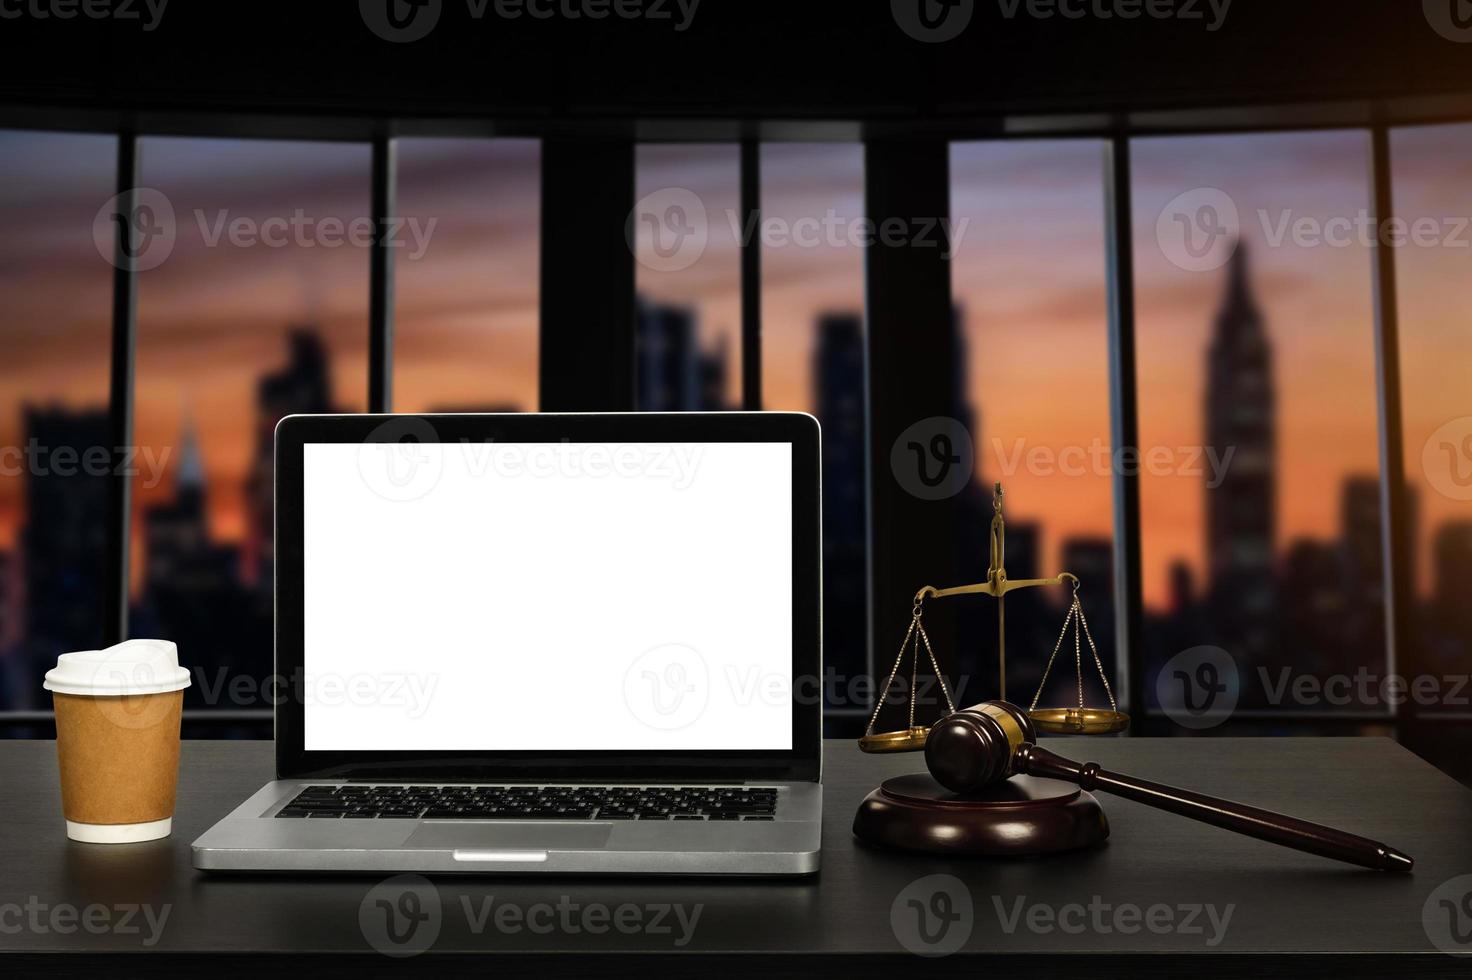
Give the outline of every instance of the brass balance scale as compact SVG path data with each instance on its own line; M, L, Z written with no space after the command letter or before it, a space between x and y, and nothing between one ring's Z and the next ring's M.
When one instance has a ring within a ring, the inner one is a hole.
M1002 485L994 485L994 513L990 527L990 554L987 581L944 589L925 586L914 595L911 623L859 745L861 751L872 753L920 751L924 746L930 726L916 724L914 697L909 698L907 728L879 733L873 729L909 648L911 652L911 691L913 695L922 642L950 713L956 709L923 623L924 605L927 600L967 595L988 595L998 600L998 634L999 698L1006 699L1005 594L1018 589L1072 583L1073 596L1060 633L1028 711L1038 731L1053 734L1105 734L1123 731L1130 725L1128 715L1119 710L1079 600L1080 579L1067 571L1051 578L1008 580L1004 564L1005 534ZM1078 697L1076 706L1039 709L1037 705L1052 668L1069 632L1072 627ZM1082 647L1086 640L1109 703L1109 709L1087 706L1084 697Z

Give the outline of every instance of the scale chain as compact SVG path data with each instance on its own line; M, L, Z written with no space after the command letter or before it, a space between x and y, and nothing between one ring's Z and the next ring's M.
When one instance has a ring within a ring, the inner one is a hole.
M866 729L866 734L872 734L875 723L903 659L904 652L920 622L920 616L917 608L908 631L901 645L890 674L877 700Z
M1111 710L1118 712L1116 700L1091 633L1080 605L1078 616L1092 653L1094 657L1100 678L1110 702Z
M918 635L914 641L914 649L912 659L911 684L908 694L908 728L912 730L915 726L916 685L918 670L918 658L920 641ZM919 634L923 636L925 631L922 623L916 619L915 623Z
M1057 641L1043 673L1037 690L1029 707L1029 711L1035 710L1057 655L1073 619L1074 610L1071 606Z
M1081 713L1084 708L1084 699L1082 678L1080 630L1076 623L1074 632L1077 688L1078 705ZM1071 611L1072 615L1081 619L1082 615L1082 609L1076 593L1073 599Z
M949 711L953 713L957 710L947 686L944 676L939 667L938 662L931 645L927 634L922 623L919 627L919 636L923 640L932 668L939 683ZM915 693L912 687L911 698L912 716Z

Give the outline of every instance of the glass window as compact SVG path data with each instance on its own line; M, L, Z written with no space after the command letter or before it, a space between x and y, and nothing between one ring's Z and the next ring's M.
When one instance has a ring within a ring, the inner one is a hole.
M855 680L873 675L868 638L867 563L864 295L864 251L846 233L864 217L863 148L857 143L815 144L764 144L761 153L761 225L763 408L812 412L823 426L824 550L824 599L825 669L834 679L825 685L829 715L862 717L869 705L853 701L868 690Z
M397 213L403 217L402 247L396 254L397 303L394 346L394 409L403 412L458 411L535 411L538 403L538 321L540 145L536 140L402 139L398 141Z
M140 271L136 381L136 438L141 448L163 461L158 471L134 479L131 633L173 639L196 674L185 703L195 707L268 708L261 689L272 669L272 510L274 425L285 414L366 409L370 150L357 144L150 138L143 141L142 181L157 197L158 221L172 221L175 241L156 267Z
M1387 668L1381 566L1371 256L1361 229L1369 207L1369 136L1360 131L1145 139L1133 141L1142 540L1147 700L1185 727L1209 728L1231 714L1389 710L1381 698L1340 692L1361 669L1381 678Z
M1466 694L1443 686L1445 676L1464 674L1472 657L1472 610L1461 593L1472 574L1472 392L1467 383L1467 365L1472 362L1472 337L1465 320L1467 262L1472 246L1472 192L1465 175L1472 158L1472 124L1393 130L1391 141L1394 208L1406 232L1396 254L1398 285L1404 460L1411 500L1411 573L1401 580L1414 587L1410 636L1414 664L1437 679L1436 688L1408 704L1412 714L1439 709L1467 712Z
M636 153L636 201L630 230L635 247L637 304L635 329L636 405L640 411L722 410L741 407L739 146L724 144L641 144Z
M951 154L952 284L960 358L953 368L963 398L956 415L972 434L977 479L964 491L967 516L961 566L967 581L983 581L987 568L992 484L1003 483L1007 528L1005 564L1010 578L1050 577L1067 570L1081 578L1080 601L1110 684L1115 684L1112 477L1102 142L1094 140L956 143ZM1031 698L1059 636L1072 595L1067 587L1015 591L1007 599L1008 694L1012 699ZM984 601L959 608L962 664L969 702L995 696L996 604ZM1075 664L1071 649L1053 667L1039 706L1076 704ZM1085 640L1082 649L1086 701L1107 706L1107 695Z
M107 481L112 464L107 419L113 274L109 204L115 190L117 143L111 136L0 131L0 205L10 229L0 246L0 329L6 353L0 361L0 623L0 709L42 709L50 706L40 681L60 652L98 647L103 641Z

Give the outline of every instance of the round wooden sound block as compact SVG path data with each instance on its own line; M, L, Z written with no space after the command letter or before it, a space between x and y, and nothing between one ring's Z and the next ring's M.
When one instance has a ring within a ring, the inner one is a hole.
M1027 857L1066 851L1097 845L1107 839L1110 830L1102 808L1091 794L1064 782L1018 775L977 794L956 794L944 788L926 773L889 778L863 800L856 814L852 831L859 839L878 846L913 851L964 856Z

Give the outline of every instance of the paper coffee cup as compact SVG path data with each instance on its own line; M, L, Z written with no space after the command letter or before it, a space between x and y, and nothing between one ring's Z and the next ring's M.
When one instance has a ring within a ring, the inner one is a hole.
M103 650L61 654L56 667L45 674L44 688L53 692L63 809L69 839L94 843L128 843L164 838L170 834L177 782L183 691L190 683L189 671L179 666L175 643L135 638Z

